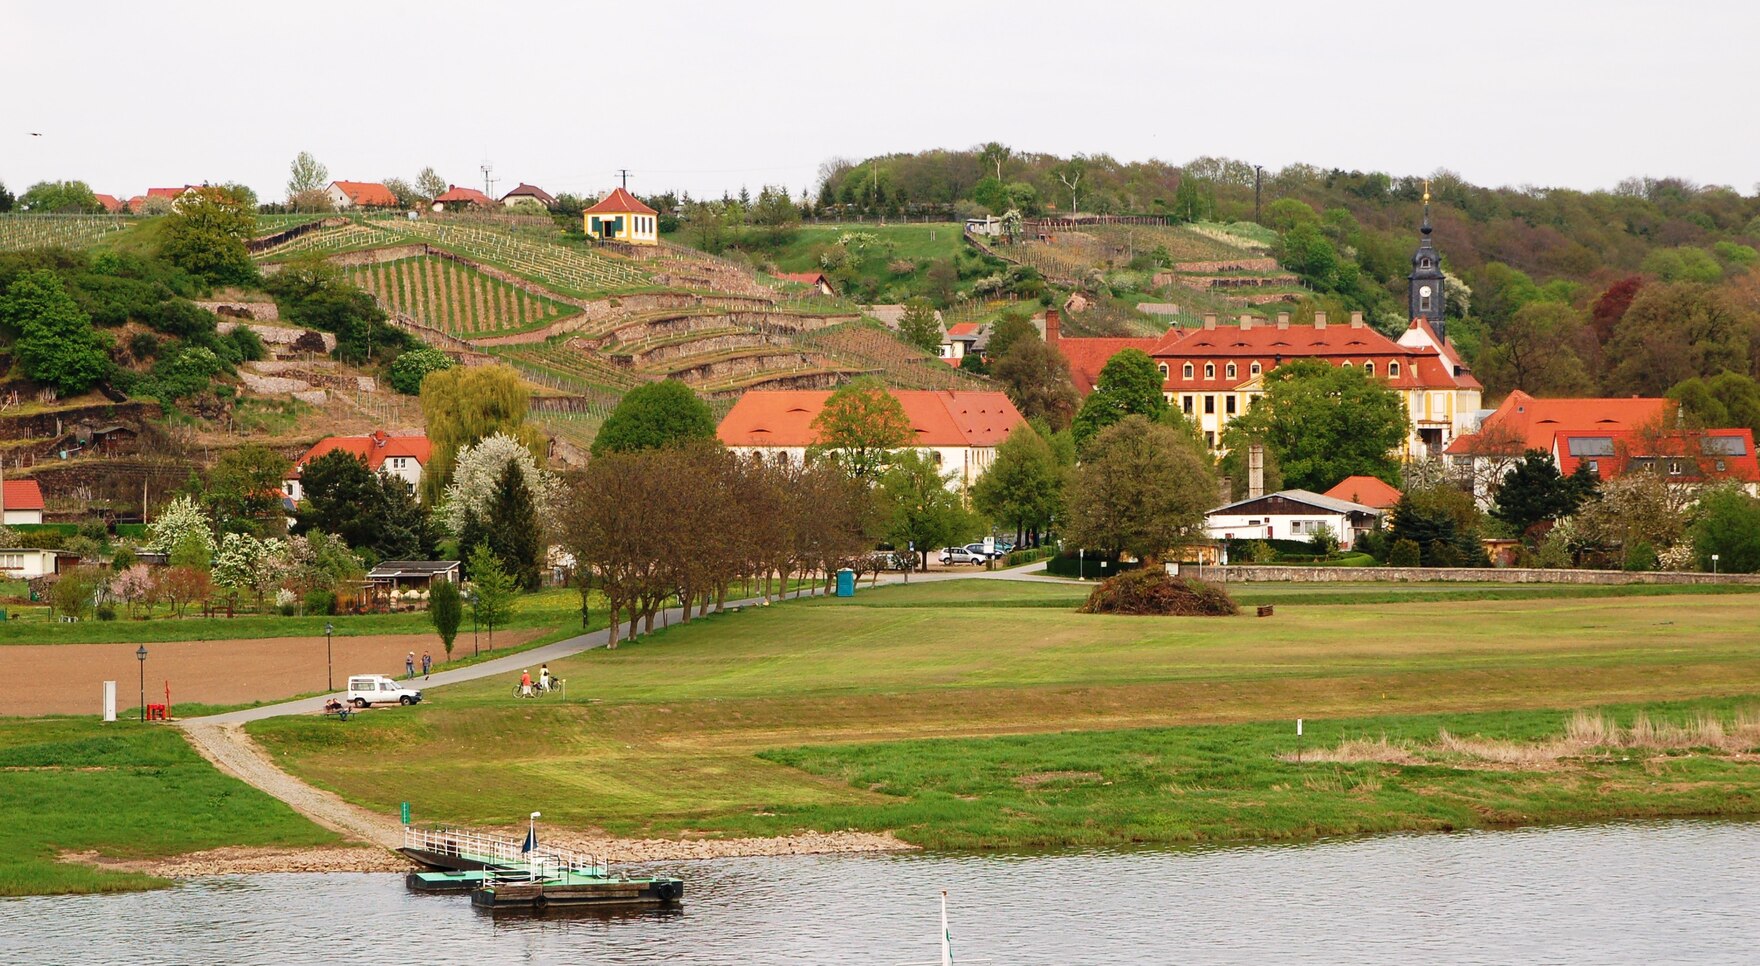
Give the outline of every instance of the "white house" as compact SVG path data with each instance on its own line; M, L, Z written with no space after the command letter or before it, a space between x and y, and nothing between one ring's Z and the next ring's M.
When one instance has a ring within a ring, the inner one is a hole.
M1307 541L1322 527L1328 528L1342 546L1351 546L1357 534L1372 529L1382 512L1373 507L1294 488L1239 501L1216 508L1206 515L1206 531L1212 539L1269 539Z
M65 551L30 548L0 548L0 574L11 579L32 579L58 573L78 565L81 559L79 554Z
M0 521L6 525L33 524L43 524L45 504L39 483L33 479L18 480L6 480L0 484Z
M412 492L418 492L423 470L430 458L431 444L426 435L394 435L381 430L366 436L329 437L319 441L296 461L283 484L284 494L296 503L303 498L301 479L305 466L315 459L335 450L342 450L364 461L371 471L387 473L404 481Z
M888 390L900 403L910 424L914 448L931 456L952 490L970 486L994 462L996 446L1024 419L1004 393L992 391ZM718 437L734 452L786 457L797 463L804 462L808 448L820 442L813 424L832 393L820 390L790 390L782 391L751 391L742 395L718 427Z
M356 208L394 208L399 206L396 196L387 186L381 183L375 183L344 181L334 181L326 188L333 205L340 211Z

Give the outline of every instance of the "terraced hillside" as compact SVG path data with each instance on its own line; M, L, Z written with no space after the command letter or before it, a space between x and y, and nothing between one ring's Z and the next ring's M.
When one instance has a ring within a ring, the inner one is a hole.
M532 331L579 312L579 309L491 276L457 260L425 255L351 266L345 270L351 282L376 296L387 311L401 314L453 336L468 340L477 336Z
M335 254L400 244L406 241L404 236L379 225L351 221L344 224L327 226L301 234L254 253L257 258L267 261L278 261L310 253ZM279 227L275 231L287 231L298 224Z
M41 247L87 248L98 243L111 234L122 231L136 223L137 219L126 216L102 215L7 214L0 214L0 250L18 250Z
M591 297L623 289L650 287L652 278L628 262L562 243L539 240L511 232L474 224L453 224L427 219L396 223L396 231L474 260L485 262L569 295Z

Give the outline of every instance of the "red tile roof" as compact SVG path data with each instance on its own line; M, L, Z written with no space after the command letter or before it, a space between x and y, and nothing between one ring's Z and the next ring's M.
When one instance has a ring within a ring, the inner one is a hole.
M529 197L538 200L547 207L555 206L555 198L541 188L521 182L516 188L504 195L502 200L504 204L508 198L521 197Z
M657 214L656 210L641 202L623 188L619 186L602 200L585 210L585 214L602 213L626 213L650 215Z
M775 277L781 280L795 282L811 286L828 285L830 281L825 274L821 272L791 273L778 272Z
M329 437L319 441L297 460L289 475L290 479L300 479L302 468L312 460L336 450L342 450L364 460L371 470L378 470L388 457L411 457L424 467L430 458L431 446L429 439L424 435L394 436L381 430L367 436Z
M32 479L14 480L8 479L3 482L4 510L43 510L45 507L43 495L38 481Z
M1613 479L1627 472L1635 461L1656 460L1664 473L1696 479L1732 479L1748 482L1760 482L1760 463L1756 457L1752 430L1743 428L1691 431L1648 432L1614 431L1560 432L1555 436L1553 453L1562 474L1575 473L1580 463L1592 459L1599 479ZM1682 463L1677 474L1669 464Z
M946 332L948 336L976 336L983 327L983 323L975 322L968 322L966 323L959 323L947 328Z
M1157 337L1115 338L1060 338L1054 340L1054 345L1070 363L1072 379L1078 391L1085 396L1093 391L1102 368L1116 354L1126 348L1135 348L1151 353L1161 340Z
M163 197L174 201L180 198L187 192L197 187L193 185L188 185L181 187L148 188L145 198Z
M1321 495L1381 509L1387 509L1397 504L1403 495L1399 489L1376 477L1353 474Z
M331 183L337 187L357 206L368 207L397 207L399 203L396 197L387 186L381 183L370 183L346 181L339 181Z
M1586 432L1595 435L1629 432L1646 426L1661 427L1674 407L1669 399L1649 397L1608 398L1535 398L1519 389L1510 393L1493 413L1484 419L1476 433L1457 437L1445 450L1452 455L1470 455L1486 444L1503 448L1538 449L1552 451L1556 434Z
M992 391L889 390L900 403L913 430L914 445L927 447L996 446L1024 419L1004 393ZM812 424L831 395L831 391L751 391L742 395L718 427L719 438L729 446L806 447L818 442L817 433Z
M483 193L471 188L449 185L448 190L434 199L437 203L468 203L488 207L495 203Z
M115 213L121 210L123 203L114 196L106 194L96 194L95 198L102 205L106 212Z

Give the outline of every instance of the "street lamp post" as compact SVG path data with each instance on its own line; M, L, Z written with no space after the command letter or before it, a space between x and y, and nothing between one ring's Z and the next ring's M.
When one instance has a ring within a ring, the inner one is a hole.
M332 622L327 622L324 628L326 639L327 671L327 686L329 690L334 691L333 674L333 657L332 644L333 626Z
M471 607L473 623L473 656L479 655L478 644L478 626L476 602L477 598L474 588L467 594L466 598Z
M146 705L144 697L144 666L148 652L143 644L137 649L136 654L140 669L140 719L143 724L146 720Z
M1718 573L1720 555L1715 553L1711 555L1711 560L1713 563L1715 577Z

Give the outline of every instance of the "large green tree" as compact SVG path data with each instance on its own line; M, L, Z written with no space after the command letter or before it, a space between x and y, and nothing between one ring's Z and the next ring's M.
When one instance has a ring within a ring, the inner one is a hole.
M258 273L245 244L255 231L255 212L245 201L224 188L206 187L193 190L177 201L171 214L167 216L160 238L159 255L187 272L215 284L249 284L257 281Z
M487 631L488 647L493 650L493 633L496 626L505 626L512 615L514 603L520 594L516 577L509 572L486 544L479 544L467 560L470 582L470 607L475 621Z
M1000 355L993 354L993 375L1025 418L1042 419L1054 429L1060 430L1069 428L1081 399L1074 386L1068 361L1056 348L1048 344L1029 329L1027 335L1014 337Z
M1217 504L1218 484L1210 460L1190 434L1133 414L1097 434L1069 482L1064 536L1075 546L1114 553L1124 552L1146 561L1157 561L1164 553L1202 537L1204 514Z
M1132 415L1140 415L1151 421L1158 420L1167 406L1163 392L1164 381L1157 366L1147 353L1135 348L1127 348L1113 355L1102 368L1094 389L1075 416L1071 425L1078 447L1083 449L1098 433Z
M1274 452L1286 486L1321 492L1350 475L1372 475L1398 486L1400 468L1395 454L1407 438L1410 420L1402 397L1358 368L1334 366L1317 360L1300 360L1279 366L1265 376L1266 391L1248 411L1230 423L1223 440L1230 451L1261 440Z
M1706 428L1749 428L1760 434L1760 382L1744 374L1726 371L1714 376L1688 379L1670 388L1667 395L1678 402L1684 413L1699 426Z
M925 298L918 297L906 300L904 312L899 321L898 332L902 340L927 352L936 352L942 341L942 326L930 301Z
M106 341L93 327L90 319L65 289L56 273L38 268L20 275L0 298L0 327L14 338L13 350L26 376L68 395L83 392L107 377L112 368L107 353Z
M539 587L541 558L544 550L543 527L537 515L536 501L517 463L508 462L497 482L486 517L472 523L481 523L482 533L470 534L471 526L460 537L461 548L487 546L522 590L533 591Z
M90 187L83 181L72 180L68 181L50 181L35 183L16 202L32 213L56 213L63 214L86 213L98 213L104 210Z
M1733 485L1713 488L1702 495L1694 511L1695 518L1690 531L1699 569L1735 573L1752 573L1760 571L1760 501ZM1714 554L1720 559L1714 562L1711 558Z
M317 160L310 152L300 151L290 166L290 177L286 186L287 194L291 197L325 189L331 181L327 167Z
M402 351L393 362L388 372L388 381L395 390L406 395L419 395L422 381L429 373L452 368L457 365L453 358L442 350L429 346Z
M813 423L817 442L810 449L815 458L830 458L842 465L851 477L872 480L894 461L895 452L911 441L911 425L901 403L876 377L861 377L842 386L832 393Z
M1571 477L1561 475L1549 452L1542 450L1529 450L1504 478L1497 492L1497 501L1491 515L1510 527L1516 535L1525 535L1535 525L1568 517L1587 499L1594 495L1598 478L1585 461Z
M389 474L371 472L364 460L338 449L310 461L301 472L302 498L296 514L296 532L327 532L336 534L352 548L368 550L378 559L428 559L434 552L437 537L428 514L404 481Z
M1639 291L1614 330L1607 347L1607 357L1614 362L1606 380L1607 388L1621 394L1659 395L1671 387L1694 377L1711 376L1724 371L1751 372L1756 326L1754 315L1723 290L1691 282L1651 284Z
M1028 533L1038 534L1046 528L1061 508L1065 475L1047 441L1029 423L1018 427L998 446L994 462L972 488L972 501L975 508L995 521L1014 527L1017 545L1023 543Z
M429 598L429 613L430 619L442 640L444 652L450 661L462 617L462 599L457 584L449 580L441 580L433 585Z
M423 380L420 399L432 448L429 464L424 469L421 487L424 500L431 505L437 504L451 480L459 449L500 432L520 440L538 460L545 453L545 437L540 429L525 422L530 406L530 390L511 367L496 365L456 368L431 374Z
M204 495L204 500L222 532L239 532L260 535L281 533L285 517L280 489L290 467L290 461L276 451L261 445L249 445L224 452L209 472Z
M1420 565L1432 567L1467 567L1488 565L1488 559L1479 539L1480 514L1471 495L1458 488L1444 485L1408 490L1394 508L1388 538L1391 545L1409 541L1418 547Z
M603 423L593 443L592 451L595 456L610 452L630 452L664 447L689 440L707 440L716 438L716 421L710 407L685 383L671 379L643 384L628 392Z
M965 508L958 494L949 490L938 468L928 456L916 451L908 451L898 455L879 477L880 503L884 534L894 547L902 551L912 547L925 567L929 554L942 547L963 542L978 532L978 522Z
M264 287L275 297L282 319L301 326L331 332L337 336L336 357L351 364L362 365L369 363L383 350L407 346L412 341L405 332L389 325L384 311L373 296L348 282L337 267L327 263L320 257L312 257L287 264L267 281Z

